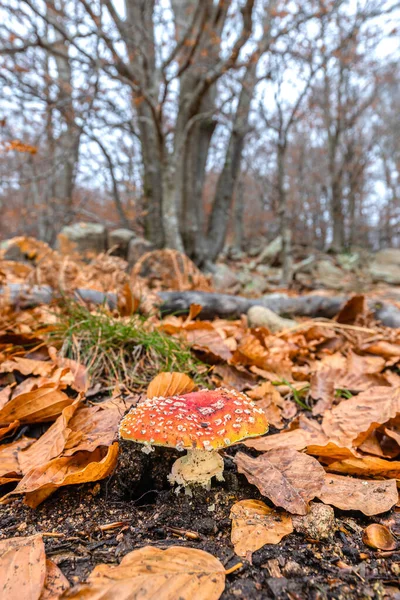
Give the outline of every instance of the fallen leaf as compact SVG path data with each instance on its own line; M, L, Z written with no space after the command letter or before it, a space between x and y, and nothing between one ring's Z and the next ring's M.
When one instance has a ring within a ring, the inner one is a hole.
M2 600L39 600L46 576L46 567L45 550L42 538L39 534L28 537L19 537L0 540L0 596Z
M336 442L343 447L360 445L369 435L376 428L397 416L400 412L400 388L375 387L348 400L344 400L330 411L325 412L322 423L322 428L327 437Z
M63 409L62 413L43 435L26 449L19 452L18 458L22 473L25 474L32 469L39 467L44 463L48 462L62 453L67 439L71 430L67 427L69 422L79 405L81 401L79 397L74 403Z
M223 379L220 383L218 380L218 387L228 387L233 388L241 392L251 387L256 382L256 377L244 368L239 366L237 367L225 364L215 365L213 372Z
M0 424L7 425L18 419L22 423L32 423L53 421L59 416L64 408L73 403L74 400L53 386L49 385L31 391L27 393L16 396L5 405L0 411Z
M0 440L7 436L10 433L15 429L17 429L19 427L20 423L18 420L16 420L4 427L0 428Z
M386 359L396 358L400 358L400 344L395 344L384 340L380 340L363 346L363 350L369 353L384 357Z
M280 542L283 537L289 534L293 531L292 518L286 513L276 511L267 506L264 502L256 500L244 500L234 504L231 509L230 516L232 523L231 541L234 546L234 550L237 555L248 558L254 552L261 548L266 544L276 544Z
M361 458L349 458L339 461L329 462L329 470L340 473L344 473L372 477L384 477L400 479L400 461L390 461L374 456L365 456Z
M191 392L196 386L193 380L185 374L177 372L162 372L157 375L150 383L147 389L147 398L160 397L167 397L176 395L180 395Z
M40 596L39 600L57 600L64 592L70 588L69 582L57 565L52 560L46 559L46 576L43 590Z
M101 447L92 452L78 452L72 456L58 457L28 472L10 494L26 493L25 501L28 506L35 508L52 493L58 488L67 485L98 481L108 476L116 467L118 452L118 443L114 444L108 448Z
M349 324L353 324L357 321L358 317L367 315L367 303L364 295L354 295L348 300L340 310L336 318L337 323Z
M249 397L256 401L257 408L261 408L266 415L269 423L278 429L282 429L284 426L281 409L284 405L284 400L280 394L272 384L271 382L267 381L246 393Z
M11 360L5 361L0 365L0 373L11 372L16 370L22 374L22 375L47 376L54 370L55 366L52 362L19 357L15 357Z
M132 396L130 399L112 398L108 400L91 407L87 407L79 408L69 423L70 433L66 442L63 454L65 456L69 456L79 451L93 451L100 446L109 446L116 440L118 433L118 425L126 410L136 403L137 398Z
M320 500L326 504L332 505L343 510L357 510L362 512L366 515L371 516L385 512L398 502L398 494L395 480L383 481L362 480L338 475L326 474L325 480L322 489L317 495Z
M312 415L317 416L323 414L328 409L332 407L335 397L335 393L334 370L329 367L322 369L320 369L313 374L310 381L310 394L313 399L318 401L312 408Z
M298 452L290 448L280 448L268 452L256 458L252 458L241 452L236 455L235 459L239 472L244 474L250 483L256 485L260 492L271 500L276 506L280 506L292 513L305 515L308 510L308 502L314 498L321 490L324 483L325 471L315 458Z
M35 438L21 437L21 438L8 444L4 444L0 446L0 476L9 475L21 475L22 471L19 460L19 455L21 451L36 442Z
M65 598L69 600L73 599L98 600L102 598L125 600L159 598L163 600L208 600L218 600L223 592L225 585L225 569L219 560L205 551L191 548L175 546L164 550L148 546L126 554L118 566L104 564L96 566L90 575L86 584L80 584L65 594Z
M396 542L391 532L386 526L379 524L374 523L366 527L363 533L362 539L365 544L373 548L388 551L394 550L396 547Z

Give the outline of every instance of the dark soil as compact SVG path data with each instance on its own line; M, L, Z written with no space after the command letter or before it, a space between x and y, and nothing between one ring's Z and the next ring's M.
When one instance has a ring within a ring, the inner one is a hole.
M29 535L41 532L44 536L47 556L57 563L72 584L83 581L97 563L116 563L131 550L148 545L166 548L172 545L182 545L205 550L219 558L228 570L241 561L244 565L227 576L223 599L241 599L262 600L271 598L295 600L310 599L400 599L399 583L400 569L400 551L380 552L367 547L362 541L362 529L371 522L390 522L393 534L400 535L400 513L391 512L374 519L335 510L335 525L329 540L310 540L303 534L294 532L276 545L267 545L253 554L252 564L235 556L230 539L230 508L238 500L260 498L259 491L237 472L231 456L225 456L225 482L215 484L209 492L202 489L195 490L193 497L174 493L167 481L167 475L178 453L162 449L145 456L135 444L124 444L121 449L119 465L115 473L107 480L89 485L62 488L35 510L29 509L21 499L0 507L0 538Z

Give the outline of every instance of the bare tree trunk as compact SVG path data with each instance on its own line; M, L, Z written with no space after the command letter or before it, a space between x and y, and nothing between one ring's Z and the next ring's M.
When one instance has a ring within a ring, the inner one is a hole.
M244 235L243 227L244 203L245 203L244 192L245 184L242 176L239 180L236 189L234 204L234 220L233 224L234 234L234 248L240 251L243 249Z
M254 61L248 68L244 76L241 89L225 160L224 166L219 176L207 233L208 259L214 261L223 248L226 236L233 193L239 175L245 136L248 130L248 120L252 98L257 81L256 76L257 61Z
M335 175L331 188L331 203L332 225L332 242L331 247L334 252L340 252L343 250L345 242L344 225L344 219L342 203L342 189L340 184Z
M69 56L69 44L64 40L60 39L56 46L58 51L54 56L57 67L58 98L56 103L60 108L65 126L61 131L55 143L55 162L54 200L63 210L63 222L68 224L73 218L73 211L72 198L78 161L81 130L77 126L72 94L73 89L72 72Z
M278 208L279 226L282 243L281 257L282 267L282 273L281 284L288 287L292 273L291 239L291 232L289 226L287 200L287 196L285 188L285 167L286 143L279 140L277 150L277 175L278 181L277 185L278 191Z

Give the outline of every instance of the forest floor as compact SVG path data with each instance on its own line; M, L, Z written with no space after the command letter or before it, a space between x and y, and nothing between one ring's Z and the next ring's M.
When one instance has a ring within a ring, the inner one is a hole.
M121 274L119 312L62 303L26 309L4 305L0 314L0 599L17 600L30 579L30 597L42 600L72 598L125 600L134 597L176 600L253 599L400 599L400 504L396 484L400 479L400 331L384 327L374 319L361 295L347 302L334 320L304 320L304 326L273 333L265 327L250 328L246 319L198 321L198 307L192 306L189 316L161 316L147 313L153 295L144 301L146 317L136 314L141 305ZM225 466L223 482L213 481L210 491L195 486L191 496L173 488L167 479L179 451L161 447L146 455L136 443L118 440L118 424L125 411L140 402L157 380L158 396L222 386L247 393L265 413L271 425L268 434L222 450ZM157 568L140 554L140 549L180 550L186 579L178 594L172 591L179 576L179 560L172 569L163 553ZM107 290L107 275L97 267L84 277L97 289ZM162 594L149 588L156 575L162 578ZM195 286L192 272L187 285Z

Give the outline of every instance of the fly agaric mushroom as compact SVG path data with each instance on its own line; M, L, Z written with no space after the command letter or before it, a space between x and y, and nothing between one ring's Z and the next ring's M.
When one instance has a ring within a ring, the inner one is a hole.
M120 438L144 444L143 450L149 452L152 446L163 446L176 448L181 451L187 449L187 454L174 463L169 478L170 482L184 487L190 494L190 485L199 484L209 490L212 477L223 480L224 461L217 451L247 438L262 435L268 431L268 423L264 412L256 407L253 401L244 394L233 390L220 388L212 391L203 390L178 396L165 397L153 397L138 404L122 419L119 429Z

